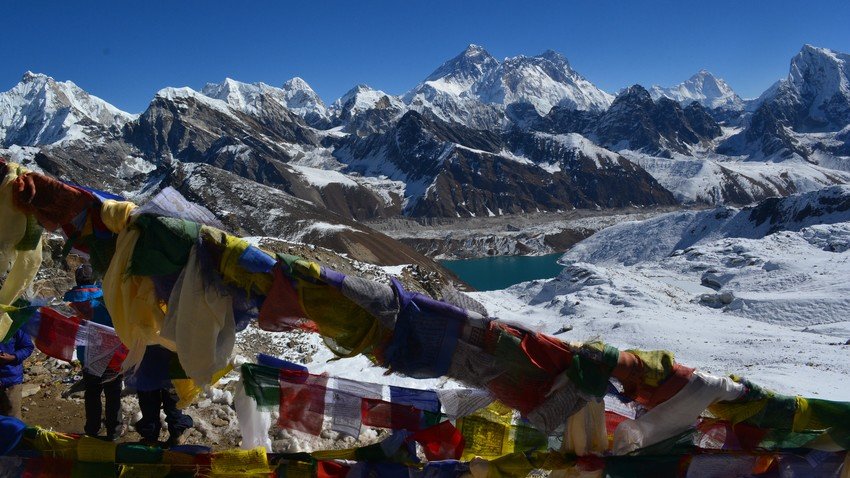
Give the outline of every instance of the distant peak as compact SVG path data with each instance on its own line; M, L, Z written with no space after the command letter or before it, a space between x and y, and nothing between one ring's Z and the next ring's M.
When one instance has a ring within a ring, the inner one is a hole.
M486 49L483 47L479 45L475 44L469 44L464 51L465 54L475 54L486 53Z
M540 56L540 57L556 61L561 61L565 62L567 61L566 57L562 54L556 51L551 49L546 49Z
M308 83L300 77L296 76L288 80L283 84L283 88L289 90L308 90L312 91L312 89Z
M801 49L797 57L803 56L812 57L810 56L823 57L827 57L832 59L836 59L837 57L842 55L841 53L827 48L819 47L814 46L810 44L805 44Z
M158 91L155 96L161 98L172 100L178 98L185 98L194 97L198 95L196 91L189 87L165 87Z
M619 94L623 95L648 95L648 91L640 84L635 84L628 87Z
M25 82L42 81L51 80L52 78L42 73L35 73L31 71L27 70L23 75L20 82Z
M446 62L449 63L460 61L471 61L476 63L489 61L492 57L488 51L483 47L475 44L471 44L466 47L467 48L453 59Z
M712 82L718 84L724 84L724 81L716 76L708 70L703 68L693 75L688 81L691 82L695 82L699 81L703 84L706 84L706 82Z

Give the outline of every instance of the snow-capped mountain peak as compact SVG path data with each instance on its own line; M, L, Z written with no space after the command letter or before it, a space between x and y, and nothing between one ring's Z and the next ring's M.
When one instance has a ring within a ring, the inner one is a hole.
M332 109L339 113L344 111L353 116L364 111L375 108L383 109L389 106L402 106L401 100L397 97L372 88L364 84L358 84L333 103Z
M825 48L815 47L807 44L803 46L800 52L792 58L788 76L774 84L753 103L752 109L756 109L769 102L779 113L783 120L804 131L838 131L850 121L850 55Z
M289 109L303 117L312 113L324 117L329 117L326 105L319 96L306 81L299 77L294 77L285 82L282 87L286 100L286 104Z
M16 145L23 146L43 145L84 138L95 129L117 131L126 123L133 120L135 116L120 110L107 102L86 92L70 81L59 82L46 75L27 71L22 77L21 81L11 89L0 94L0 146Z
M734 110L739 110L743 108L744 102L724 80L715 76L706 69L702 69L684 82L674 86L666 88L655 85L649 90L652 98L656 100L662 97L667 97L685 105L695 101L708 108L724 108Z
M478 127L496 126L500 123L498 111L514 104L530 104L539 115L544 116L555 106L563 106L571 109L601 111L609 107L614 97L602 91L572 69L566 58L560 53L550 50L533 57L519 56L506 59L500 63L482 47L470 44L463 52L440 66L422 82L404 96L405 103L420 111L427 110L445 120L460 122Z
M792 60L788 81L802 95L815 95L813 108L831 100L834 95L839 95L850 100L850 55L833 51L829 49L816 47L806 44Z
M441 91L458 95L462 94L470 89L474 84L497 67L500 63L481 46L470 44L462 53L444 63L425 79L422 85L414 89L411 93L421 90L423 85L427 85Z
M324 104L318 96L305 81L299 78L294 78L286 82L282 88L277 88L261 82L250 84L227 78L221 83L209 83L203 88L202 93L211 98L223 101L235 109L250 114L259 114L268 100L287 109L300 116L312 124L317 121L327 120L329 115Z
M230 78L226 78L222 83L209 83L202 89L201 93L211 98L222 100L235 109L245 112L252 112L257 106L257 98L264 93L271 92L275 89L263 83L258 83L250 84L237 81ZM174 93L163 90L159 93L168 94Z
M556 52L549 50L535 57L519 56L505 59L496 69L480 81L474 88L476 95L482 102L506 105L517 103L531 104L540 115L545 115L555 106L563 106L571 109L595 111L607 110L613 100L613 96L601 90L575 71L564 56Z

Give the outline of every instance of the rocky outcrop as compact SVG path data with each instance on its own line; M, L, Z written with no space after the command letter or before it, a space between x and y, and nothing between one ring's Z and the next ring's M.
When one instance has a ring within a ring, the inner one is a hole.
M491 215L544 210L553 211L584 207L616 207L628 205L663 205L675 203L673 196L638 166L611 152L597 147L581 135L559 136L513 130L505 133L471 129L461 125L448 123L409 111L394 128L383 134L372 135L364 140L352 138L337 150L337 157L351 169L367 175L384 174L408 184L406 213L411 215L445 217Z
M661 98L657 101L653 101L648 91L639 85L635 85L622 92L607 111L601 115L592 129L602 145L616 150L627 149L647 152L655 154L666 154L670 151L688 153L691 147L720 135L720 128L701 106L691 104L684 112L678 103L667 98Z

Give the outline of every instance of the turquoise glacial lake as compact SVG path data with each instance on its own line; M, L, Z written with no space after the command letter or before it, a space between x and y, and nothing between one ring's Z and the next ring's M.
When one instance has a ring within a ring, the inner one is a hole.
M556 253L542 256L497 256L471 259L439 261L442 265L453 272L460 278L478 290L485 291L503 289L515 284L532 280L553 278L558 275L563 268L556 262L564 253Z

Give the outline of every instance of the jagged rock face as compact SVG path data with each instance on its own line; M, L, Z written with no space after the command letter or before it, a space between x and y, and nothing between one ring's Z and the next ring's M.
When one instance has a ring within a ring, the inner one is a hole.
M421 83L404 95L403 100L411 109L427 115L431 114L444 121L459 123L478 129L498 129L504 122L504 111L500 106L482 103L472 92L474 86L499 66L499 62L480 46L470 44L465 51L440 66Z
M426 193L410 210L411 216L442 216L446 217L481 216L542 210L566 210L578 207L618 207L633 204L632 198L641 203L664 204L676 203L672 195L652 180L650 176L628 161L623 160L619 168L599 170L592 159L586 158L573 162L575 167L567 171L548 172L536 165L521 163L499 156L456 148L445 162L444 167ZM643 176L645 183L635 179L635 175Z
M222 101L210 99L188 89L168 89L159 93L136 123L128 125L125 138L144 152L159 157L170 156L183 162L209 162L208 158L220 155L227 146L244 145L279 160L288 159L288 153L278 144L291 143L317 145L318 139L313 131L306 126L300 118L288 112L281 106L262 97L257 98L257 116L251 115L232 109ZM231 147L234 152L239 148ZM267 135L268 140L260 135Z
M471 44L459 55L444 63L425 79L425 84L431 83L435 89L461 91L467 91L477 82L498 68L499 62L482 47L477 45Z
M127 125L126 134L127 141L149 156L163 160L172 159L188 163L206 163L236 173L245 178L262 183L288 187L294 180L283 163L290 158L290 153L280 144L300 142L316 144L317 140L313 132L306 127L301 119L270 103L259 100L263 107L257 111L262 116L256 117L230 108L222 101L210 99L193 91L184 89L160 92L137 122ZM290 121L272 121L269 117L275 109ZM270 141L260 135L265 135Z
M786 198L769 198L752 207L742 211L741 214L748 212L747 219L756 227L769 226L765 234L769 234L785 230L799 230L808 225L822 223L845 220L850 212L850 189L846 186L834 186L817 192Z
M335 117L336 124L344 124L344 131L361 137L386 131L393 123L399 117L408 109L399 98L371 88L364 85L358 85L344 95L334 103L331 109Z
M677 102L664 97L654 102L648 92L637 84L620 94L609 109L601 115L593 130L602 145L615 149L627 149L643 151L658 154L665 154L669 150L684 153L689 152L689 148L703 140L708 140L720 134L720 129L710 117L693 108L686 115ZM697 122L698 133L688 120L692 116Z
M789 158L795 155L805 158L811 153L795 139L779 116L772 103L764 103L752 116L747 127L741 132L731 137L719 146L717 150L719 154L740 155L748 155L756 159L767 157Z
M532 130L558 134L579 133L589 135L595 133L595 129L603 113L574 110L566 107L556 106L545 117L527 122Z
M414 111L410 111L404 115L392 129L382 134L374 134L362 140L351 138L342 144L335 154L353 170L365 175L384 174L391 178L409 182L428 182L438 174L448 148L455 144L461 144L467 147L489 151L498 151L501 145L499 134L484 130L475 130L456 124L449 125L435 118L426 116Z
M251 114L229 108L224 102L208 98L190 91L170 91L157 96L138 121L127 126L126 140L147 155L168 164L172 160L188 163L205 163L236 174L245 179L276 188L329 209L344 216L357 218L380 217L397 210L397 206L388 203L373 191L358 184L341 185L331 184L318 187L307 181L287 164L293 157L293 150L286 145L311 148L318 147L318 136L303 121L272 98L262 95L254 98Z
M722 135L722 130L712 115L698 102L692 102L683 109L684 117L691 128L700 138L714 138Z
M838 131L850 122L850 55L807 45L792 59L789 76L772 87L757 100L756 105L770 104L776 116L788 125L799 131Z
M110 141L94 145L66 144L59 147L44 148L34 156L33 163L44 173L78 184L127 196L156 181L161 174L162 169L141 157L138 151L121 141Z
M675 202L669 193L640 168L613 153L597 147L579 135L568 138L516 131L501 133L484 130L475 130L424 116L416 112L408 112L392 130L382 135L373 135L362 141L354 140L338 149L338 157L352 169L365 174L383 174L408 183L406 213L415 216L439 216L448 217L498 214L544 210L564 210L576 207L613 207L631 204L671 204Z
M850 124L850 55L807 45L792 59L789 76L772 86L753 103L754 112L745 130L721 144L717 151L723 154L748 155L755 159L771 157L775 159L791 158L797 156L808 159L811 152L794 137L794 132L811 132L838 131Z
M90 95L70 81L58 82L46 75L27 72L18 84L10 90L0 94L0 147L8 147L12 145L29 146L53 144L61 141L82 140L89 138L110 137L119 135L122 126L133 119L133 115L123 112L97 97Z

